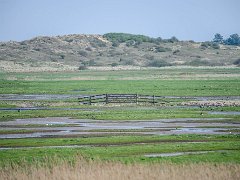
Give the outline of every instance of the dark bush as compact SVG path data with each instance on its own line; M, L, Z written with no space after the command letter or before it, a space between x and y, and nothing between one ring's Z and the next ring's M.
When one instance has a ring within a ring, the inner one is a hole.
M61 59L64 59L65 57L64 53L63 55L62 53L60 56Z
M240 58L236 60L232 63L235 65L240 66Z
M93 47L97 48L98 47L106 47L106 43L98 39L93 39L90 43Z
M87 57L88 53L85 51L83 50L78 51L79 54L84 57Z
M172 52L174 53L172 54L176 55L176 54L180 53L180 50L176 50Z
M163 60L152 60L154 61L150 61L147 65L147 66L152 67L160 67L171 66L171 64Z
M167 41L172 43L176 42L179 42L179 40L174 36L172 37Z
M78 70L87 70L88 69L87 66L83 65L81 66L79 66Z
M155 48L155 52L167 52L172 50L170 48L166 48L159 46Z
M112 43L113 48L114 47L117 47L121 44L119 42L115 41L113 42Z
M89 66L93 66L97 64L96 63L93 59L89 61L88 64Z
M143 57L149 60L154 60L155 57L154 56L149 54L145 54Z
M136 42L134 40L130 40L126 42L126 46L130 47L128 46L134 46Z
M135 65L135 61L133 59L125 58L120 58L120 61L118 62L120 62L124 65Z
M196 60L193 60L189 62L185 63L185 65L196 66L207 66L211 65L209 61L198 59L194 59Z
M202 42L200 46L200 48L205 49L207 48L220 49L220 47L218 43L210 42Z
M115 63L115 62L110 65L113 67L119 66L118 65L118 63Z
M93 50L89 47L88 47L86 48L85 49L85 50L90 51L91 51Z
M138 43L145 42L150 42L152 38L151 38L147 36L141 35L137 35L125 33L107 33L102 36L112 42L116 42L121 43L126 42L132 40L136 42L140 42Z
M217 43L212 43L211 47L215 49L220 49L220 45Z

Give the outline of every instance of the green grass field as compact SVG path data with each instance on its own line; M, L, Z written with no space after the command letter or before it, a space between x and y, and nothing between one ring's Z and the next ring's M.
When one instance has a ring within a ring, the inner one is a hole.
M134 93L151 95L168 96L230 96L230 95L234 96L240 95L240 81L236 80L137 80L109 80L75 81L71 80L57 81L16 81L2 80L0 83L1 93L4 94L94 94L117 93Z
M24 146L34 146L38 147L45 146L57 146L80 145L97 145L92 147L70 148L48 148L46 147L34 149L0 150L0 155L1 165L5 165L2 163L19 162L24 159L30 162L33 160L44 160L44 158L56 155L59 157L63 157L72 161L74 160L74 156L81 155L88 159L111 160L119 160L125 162L162 162L166 161L179 163L186 162L224 162L239 163L240 147L239 135L210 135L212 136L204 135L172 135L168 136L119 136L115 137L71 138L30 139L10 140L0 140L1 147L11 147L15 146L19 147ZM152 158L143 156L150 153L163 153L186 152L190 152L201 151L213 151L206 154L177 156L175 157L166 157ZM140 143L146 143L143 145Z
M0 111L0 122L18 119L41 117L70 117L80 119L113 120L143 120L177 118L224 118L210 122L225 122L227 127L235 128L228 123L239 124L240 120L240 115L209 114L209 111L232 112L240 112L240 106L216 107L191 107L179 108L178 106L181 102L190 101L185 99L168 99L164 101L164 105L99 105L79 105L77 100L77 95L85 94L120 93L133 93L164 96L240 96L240 82L239 78L240 74L239 68L162 68L162 69L123 71L93 71L42 73L0 73L0 94L72 94L76 95L76 99L60 100L5 100L0 102L0 108L23 107L33 107L37 106L44 107L73 108L71 107L83 108L83 110L46 110ZM37 147L39 148L5 149L0 149L0 165L3 166L7 163L20 163L24 161L31 162L35 160L43 162L46 157L50 158L55 156L60 159L65 158L69 161L74 161L76 156L82 156L87 159L97 160L120 161L127 163L131 162L161 162L188 163L202 162L225 163L240 163L240 139L239 135L231 135L226 135L127 135L117 136L110 135L102 137L50 138L3 139L0 139L0 148L15 147ZM157 153L192 152L195 151L212 151L205 154L188 154L179 156L167 157L145 157L146 154ZM14 130L1 130L0 134L19 133L31 133L35 130L19 130L22 128L31 128L46 127L42 125L30 124L28 125L19 126ZM67 146L69 145L84 145L82 147L48 148L44 146ZM204 120L200 120L197 122L204 122ZM58 127L62 125L54 125ZM237 128L234 132L238 132Z

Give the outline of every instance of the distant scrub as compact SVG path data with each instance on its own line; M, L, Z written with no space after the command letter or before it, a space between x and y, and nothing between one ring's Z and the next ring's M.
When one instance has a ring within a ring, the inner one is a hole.
M116 47L119 46L120 43L126 43L127 46L136 46L144 42L154 43L156 44L160 44L162 42L178 42L178 40L174 35L172 38L168 39L163 39L160 37L156 38L152 38L148 36L142 35L137 35L125 33L106 33L108 34L104 34L103 37L112 42L112 46Z
M115 67L119 65L119 64L114 62L114 63L111 64L112 67Z
M79 54L84 57L87 57L88 53L86 51L82 50L81 50L77 52L79 53L77 54Z
M223 40L223 36L220 34L218 33L214 35L213 42L217 43L218 44L233 45L239 46L240 44L240 38L238 34L233 34L228 37L230 38L224 39Z
M79 66L78 70L87 70L88 69L86 65L83 65Z
M200 48L205 49L207 48L220 49L220 47L218 43L212 42L202 42L200 46Z
M90 51L92 51L91 47L87 47L86 49L85 47L85 50Z
M185 65L196 66L207 66L211 65L210 62L205 60L204 60L197 59L193 60L189 62L185 63Z
M178 50L173 51L173 55L179 54L180 52L180 50L176 49Z
M121 43L126 42L132 40L138 42L150 42L151 38L147 36L141 35L136 35L124 33L107 33L102 36L112 42L117 42Z
M155 52L167 52L172 50L169 48L167 48L159 46L160 47L156 47L155 50Z
M127 65L135 65L135 61L133 59L129 58L120 58L120 61L118 61L122 63L120 64Z
M143 57L149 60L154 60L155 57L154 56L149 54L145 54Z
M236 60L232 63L235 65L240 66L240 58Z
M149 62L148 62L147 66L152 67L161 67L169 66L173 65L169 63L164 60L154 60Z
M105 42L102 41L97 39L93 39L93 41L92 39L90 43L91 45L91 46L95 48L100 47L106 47L107 46Z

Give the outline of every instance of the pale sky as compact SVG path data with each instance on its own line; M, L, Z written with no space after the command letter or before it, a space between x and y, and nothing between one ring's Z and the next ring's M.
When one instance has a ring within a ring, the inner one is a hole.
M240 36L240 0L0 0L0 41L7 41L11 40L20 41L30 39L37 36L50 36L70 34L102 34L110 32L121 32L147 35L153 37L169 38L175 36L181 40L188 40L203 41L212 40L215 33L220 33L226 38L231 34L238 33Z

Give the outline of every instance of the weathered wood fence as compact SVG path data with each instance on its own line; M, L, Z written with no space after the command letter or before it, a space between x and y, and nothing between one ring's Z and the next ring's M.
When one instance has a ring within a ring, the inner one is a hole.
M158 103L158 97L157 97L153 95L148 95L130 94L101 94L97 95L91 95L80 97L78 99L80 104L91 104L89 105L96 103L104 103L108 104L113 103L137 103L135 104L142 103L151 103L153 104Z

